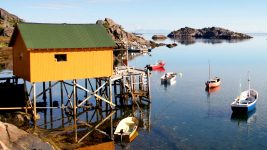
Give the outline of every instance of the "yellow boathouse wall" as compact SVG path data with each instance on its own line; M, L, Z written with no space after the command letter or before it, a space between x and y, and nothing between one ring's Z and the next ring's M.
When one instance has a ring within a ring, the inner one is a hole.
M51 81L64 80L81 79L88 78L107 77L111 76L113 72L113 49L81 49L83 50L77 49L59 49L55 50L30 50L30 82L36 82ZM67 60L58 62L55 58L55 54L66 54Z

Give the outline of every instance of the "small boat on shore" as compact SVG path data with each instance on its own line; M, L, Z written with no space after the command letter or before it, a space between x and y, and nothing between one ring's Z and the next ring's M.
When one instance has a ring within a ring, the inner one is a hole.
M255 109L256 108L256 104L258 99L258 92L256 90L252 89L250 89L250 79L248 79L248 81L249 89L240 93L240 94L234 101L233 103L232 101L231 108L233 112L241 112L246 113L251 111Z
M214 88L220 86L221 82L221 79L218 77L210 78L210 62L209 65L209 80L205 82L205 84L207 89L212 88Z
M114 135L115 141L127 142L131 142L138 134L137 130L139 121L138 120L137 118L133 117L127 117L123 119L119 122L119 123L115 130Z
M155 70L161 68L163 68L165 66L165 62L161 60L159 60L156 64L150 65L148 65L148 68L151 70Z
M165 73L161 78L161 82L163 83L167 83L171 84L175 82L176 80L177 73L171 72L167 72L169 73Z

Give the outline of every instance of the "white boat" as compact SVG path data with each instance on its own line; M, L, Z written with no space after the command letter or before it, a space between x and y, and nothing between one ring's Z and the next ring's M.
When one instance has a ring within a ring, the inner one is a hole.
M221 82L221 79L219 77L215 77L213 78L208 80L205 84L206 84L206 88L214 88L220 86Z
M161 78L161 82L164 83L169 83L170 84L175 83L176 79L177 73L171 72L167 72L169 73L165 73Z
M256 90L252 89L250 89L250 79L248 79L248 83L249 89L240 93L240 95L232 102L231 107L232 111L235 112L244 112L246 113L251 111L255 109L256 108L256 104L258 99L258 92Z
M218 77L211 78L210 75L210 62L209 64L209 80L205 82L205 84L207 89L212 88L213 88L217 87L221 85L221 79Z
M114 137L116 141L131 142L138 134L137 130L139 121L138 120L137 118L133 117L127 117L121 120L116 128L115 132L114 133Z

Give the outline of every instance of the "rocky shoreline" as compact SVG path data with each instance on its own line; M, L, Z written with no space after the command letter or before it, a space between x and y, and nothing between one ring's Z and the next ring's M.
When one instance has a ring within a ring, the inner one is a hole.
M36 149L40 149L53 150L54 149L51 145L46 142L43 141L35 135L34 134L30 134L22 130L11 124L2 122L0 120L0 134L1 132L0 141L0 149L3 150L9 150L14 149L21 150Z
M197 29L186 27L172 32L167 35L170 38L180 39L189 38L194 38L213 39L223 39L227 40L240 39L248 39L253 38L250 36L245 34L232 31L230 31L230 30L218 27L214 27L208 28Z
M137 49L147 49L154 48L160 45L152 41L146 39L140 36L133 33L128 32L124 30L122 26L118 24L111 19L110 18L106 18L103 20L99 20L95 23L98 24L100 24L104 26L107 30L107 32L111 35L112 39L116 42L118 50L119 49L128 49L131 47L133 47Z

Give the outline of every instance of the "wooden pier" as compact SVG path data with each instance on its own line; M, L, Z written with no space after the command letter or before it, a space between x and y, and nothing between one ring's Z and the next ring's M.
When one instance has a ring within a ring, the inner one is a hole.
M14 109L25 109L26 113L33 113L34 124L37 125L38 118L42 120L41 115L37 115L37 111L44 110L44 115L50 108L50 126L53 127L53 109L60 108L61 112L62 126L71 122L74 132L74 141L79 143L85 139L94 131L105 133L101 131L102 124L110 123L109 137L113 140L113 121L118 109L125 106L134 105L140 109L142 104L150 105L150 73L148 69L139 69L128 66L128 50L114 50L116 45L103 27L96 24L81 25L77 24L47 24L21 23L16 26L9 46L13 47L13 71L14 75L21 78L24 84L23 86L26 99L26 106L13 108ZM114 60L121 61L122 67L114 67ZM77 131L80 125L88 127L82 133ZM47 125L47 120L46 115L44 117L44 124ZM84 118L89 118L91 114L91 119L84 121ZM55 102L54 100L55 94L57 97ZM92 110L93 114L87 113ZM68 122L64 122L66 117ZM96 34L100 36L92 36Z
M150 74L149 70L136 69L133 67L128 67L125 66L121 67L116 67L112 76L108 78L99 78L79 80L35 83L28 82L24 80L24 87L26 98L26 106L22 107L1 107L0 110L24 109L28 113L32 113L35 121L39 120L41 115L37 115L38 110L43 110L50 109L50 115L52 115L52 109L62 109L62 118L65 118L66 114L73 117L74 130L77 130L77 123L90 127L90 131L79 139L78 140L78 135L75 135L75 141L80 142L93 132L95 130L99 130L98 127L108 120L112 121L117 109L131 105L136 105L137 107L144 102L149 106L150 100L150 82L149 78ZM99 110L99 108L104 112L106 112L106 117L102 118L97 124L89 125L90 123L79 119L79 116L88 111L95 110ZM56 107L53 99L53 90L60 94L60 103ZM18 78L14 77L15 78L6 79L5 83L10 81L17 83ZM37 106L37 102L43 101L44 106ZM47 99L49 99L48 106L47 103ZM82 92L85 94L77 94Z

